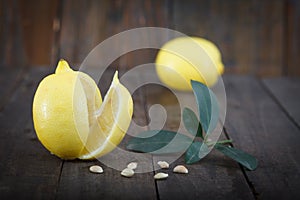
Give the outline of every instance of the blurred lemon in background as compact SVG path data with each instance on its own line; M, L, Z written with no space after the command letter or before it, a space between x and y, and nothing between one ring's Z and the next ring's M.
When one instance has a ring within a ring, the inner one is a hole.
M205 39L197 37L180 37L169 41L164 45L162 47L159 51L156 58L156 71L161 81L171 88L179 90L188 91L192 89L191 87L190 80L195 80L203 83L209 86L213 86L217 82L218 78L224 71L224 66L221 59L221 54L219 50L216 45L209 41Z

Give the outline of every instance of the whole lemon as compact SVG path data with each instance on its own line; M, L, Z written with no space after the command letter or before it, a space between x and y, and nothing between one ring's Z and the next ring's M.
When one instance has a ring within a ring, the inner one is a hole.
M131 121L133 110L133 102L129 91L118 81L118 73L116 72L103 104L101 95L96 83L91 77L82 72L72 70L66 61L60 60L56 69L55 73L44 78L40 83L36 91L33 102L33 118L34 126L37 136L40 141L50 152L63 159L93 159L106 154L113 150L121 141L125 135Z
M161 81L170 87L178 90L182 90L187 91L191 90L191 86L190 81L195 80L203 83L209 86L213 86L217 82L218 78L224 71L224 66L221 59L221 54L218 48L211 42L205 39L197 37L178 37L164 44L158 53L156 59L156 71Z
M73 159L78 157L83 149L89 133L89 115L91 110L99 108L102 102L101 95L94 80L87 75L81 72L76 72L70 69L66 61L62 60L59 63L55 73L44 78L40 83L36 91L33 103L33 119L34 125L38 138L47 149L52 153L64 159ZM90 101L91 97L95 99L94 101Z

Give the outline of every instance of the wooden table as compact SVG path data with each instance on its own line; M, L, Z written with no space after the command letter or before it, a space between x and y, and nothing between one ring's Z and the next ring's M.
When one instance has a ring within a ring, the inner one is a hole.
M132 178L125 178L121 176L119 171L107 167L98 161L64 161L52 155L41 145L36 136L33 127L31 111L33 96L39 81L48 74L52 73L55 69L37 68L29 69L3 69L0 75L0 120L0 199L16 199L12 197L27 199L148 199L296 199L300 197L300 154L298 150L300 138L300 79L284 78L265 79L261 80L251 76L224 75L227 97L227 113L223 137L233 139L233 145L257 157L260 166L254 171L248 171L233 161L215 151L196 164L188 165L189 175L173 174L171 170L175 165L184 163L183 158L178 159L168 171L169 179L162 181L157 181L153 179L154 172L138 173ZM165 90L155 86L148 86L137 91L133 96L135 104L134 119L138 124L145 125L149 123L148 108L154 103L160 103L166 106L169 113L165 128L176 129L181 116L176 103ZM97 175L89 172L88 167L94 164L100 164L104 169L104 174ZM102 95L106 91L111 81L104 81L101 85ZM111 80L112 73L107 73L105 80ZM155 157L150 157L151 163L155 163ZM121 146L126 144L126 137Z

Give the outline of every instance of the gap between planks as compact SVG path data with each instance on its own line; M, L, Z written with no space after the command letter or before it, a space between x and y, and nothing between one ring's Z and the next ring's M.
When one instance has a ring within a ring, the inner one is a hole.
M298 179L299 174L295 173L299 168L299 157L296 150L299 133L299 129L290 121L286 115L270 95L254 77L226 75L224 80L226 85L228 107L227 118L231 118L225 122L226 129L229 133L231 138L236 142L237 147L255 156L259 162L258 168L254 171L245 171L249 179L254 186L258 194L258 198L295 198L300 196L299 190L295 189L299 186Z
M191 172L186 176L174 174L173 175L172 168L178 164L185 164L182 156L174 162L170 164L170 169L165 171L170 175L166 181L156 181L158 196L159 199L178 198L192 199L200 197L214 199L222 197L224 199L234 198L254 199L253 195L238 164L222 155L221 155L214 151L201 162L191 165L187 165ZM164 89L155 87L148 87L146 90L146 110L148 110L152 104L161 104L167 110L168 118L164 127L164 129L173 130L178 128L178 124L181 119L181 111L178 113L177 109L182 109L176 107L177 103L171 97L168 91ZM193 106L192 99L193 95L189 93L180 93L184 100L188 102L189 106ZM148 79L155 78L155 72L154 73L147 69L141 74L145 75L144 79ZM152 119L157 121L162 120L160 111L152 114L158 119ZM154 164L164 156L157 156L153 156ZM182 127L179 130L179 132L187 133ZM150 128L153 129L152 125L157 125L157 124L150 124ZM220 187L220 190L216 190L216 187ZM211 180L214 184L210 185ZM158 121L158 125L162 125ZM201 186L206 185L205 188Z
M280 77L282 78L265 79L263 80L259 79L259 83L260 83L262 87L277 104L286 115L293 124L300 129L300 116L299 111L295 113L293 109L299 109L297 104L299 103L300 97L299 93L300 89L300 79L290 78L284 78ZM287 99L292 100L292 102L288 102L286 101ZM291 87L293 84L293 90ZM294 103L294 105L290 104Z

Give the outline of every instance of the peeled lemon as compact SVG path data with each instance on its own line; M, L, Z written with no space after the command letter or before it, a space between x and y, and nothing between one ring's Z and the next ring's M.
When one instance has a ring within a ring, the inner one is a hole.
M84 159L91 159L99 157L112 151L122 140L129 126L132 117L133 107L133 102L130 94L126 88L119 82L116 71L111 85L102 104L102 98L96 83L91 77L84 73L72 70L66 61L60 59L55 73L44 78L40 83L36 91L33 102L33 118L34 126L37 136L40 141L50 152L63 159L73 159L77 158Z
M224 71L224 66L221 59L221 54L217 47L211 42L205 39L197 37L178 37L164 44L158 53L156 59L156 71L161 81L171 88L179 90L188 91L192 89L189 81L194 80L204 83L208 86L213 86L217 82L218 78Z

